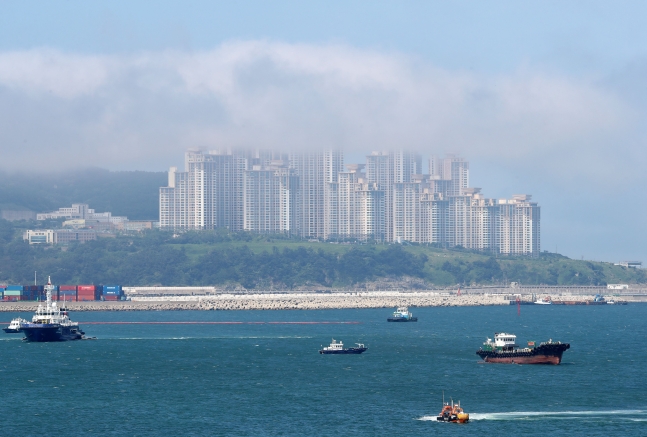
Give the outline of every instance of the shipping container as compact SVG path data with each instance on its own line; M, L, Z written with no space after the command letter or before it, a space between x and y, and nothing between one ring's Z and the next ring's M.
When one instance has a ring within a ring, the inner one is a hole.
M23 288L24 291L28 291L26 290L33 291L42 291L44 290L44 286L42 285L24 285Z
M72 291L76 292L77 288L77 286L75 285L60 285L59 287L59 291Z
M20 291L24 290L22 285L7 285L6 289L8 290L17 291L15 290Z
M22 292L22 290L16 290L7 288L4 293L5 295L12 296L20 296Z
M116 301L120 300L120 297L117 295L104 295L103 298L103 300L108 301Z
M103 287L103 291L122 291L122 286L120 285L104 285Z
M97 287L94 285L78 285L77 288L78 291L92 291L92 292L96 291Z
M59 301L64 302L76 302L77 300L75 295L59 295L58 298Z
M3 301L16 301L20 299L20 296L4 296L3 299Z

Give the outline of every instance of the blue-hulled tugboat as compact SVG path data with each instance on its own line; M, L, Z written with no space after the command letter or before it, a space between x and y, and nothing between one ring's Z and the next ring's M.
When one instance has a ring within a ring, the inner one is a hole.
M417 322L417 317L413 317L411 313L409 312L407 307L400 307L392 314L393 315L386 320L389 322Z
M78 322L72 322L68 316L67 310L59 308L55 302L52 302L52 292L54 289L49 278L48 283L45 287L46 297L45 305L39 304L38 308L31 322L21 323L19 331L24 333L26 341L35 342L49 342L79 340L86 338L80 328Z
M348 348L344 349L342 341L337 342L334 338L329 347L323 347L319 352L321 354L360 354L366 351L367 349L364 345L360 343L356 343L357 347Z

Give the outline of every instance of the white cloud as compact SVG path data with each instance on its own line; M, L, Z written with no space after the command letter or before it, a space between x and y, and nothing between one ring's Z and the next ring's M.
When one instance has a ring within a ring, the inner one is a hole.
M573 160L583 153L597 157L610 149L602 139L621 137L642 117L616 93L592 79L568 77L534 71L526 67L494 78L464 71L447 71L402 54L362 50L342 45L310 45L256 41L229 42L209 51L190 53L172 51L145 53L135 56L95 56L65 53L49 49L0 53L0 149L4 158L1 166L17 166L29 159L32 164L67 166L98 165L113 168L162 168L181 160L184 149L193 146L211 148L224 146L281 147L292 149L337 146L354 152L399 147L428 152L461 151L470 158L525 160L559 152Z

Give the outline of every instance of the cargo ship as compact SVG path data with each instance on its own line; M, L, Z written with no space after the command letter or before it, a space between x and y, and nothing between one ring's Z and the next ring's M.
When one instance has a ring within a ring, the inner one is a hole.
M58 307L56 302L52 302L52 293L54 287L48 279L48 283L45 287L46 299L45 306L41 303L32 318L31 322L21 323L19 331L25 334L25 341L36 342L48 342L80 340L85 338L84 333L80 328L78 323L70 320L66 309Z
M344 349L342 341L338 342L333 338L330 346L324 347L318 352L321 354L360 354L366 351L368 349L363 345L365 344L357 343L357 347L353 347Z
M538 347L534 341L529 341L527 347L520 349L516 343L516 335L505 333L495 333L494 341L488 338L481 348L476 353L486 362L497 363L520 364L552 364L556 365L561 363L563 352L570 348L570 344L552 341L542 342Z
M407 307L398 307L392 316L387 319L388 322L417 322L417 317L413 317L411 313L409 312Z

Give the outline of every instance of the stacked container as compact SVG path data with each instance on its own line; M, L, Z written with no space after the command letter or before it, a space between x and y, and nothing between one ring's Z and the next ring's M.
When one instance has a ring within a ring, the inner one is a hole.
M77 285L61 285L57 288L59 289L58 294L58 300L63 301L77 301Z
M45 299L44 290L44 286L40 285L24 285L22 291L20 300L31 301L36 301Z
M7 286L4 292L3 300L6 301L17 301L21 300L21 295L23 291L23 286L21 285L7 285Z
M122 299L123 294L122 285L104 285L102 289L102 299L106 301L117 301Z
M3 300L4 296L4 292L6 288L6 285L0 285L0 300Z
M97 286L93 285L78 285L77 288L77 301L93 301L98 300L99 295L98 297L97 293L101 290Z

